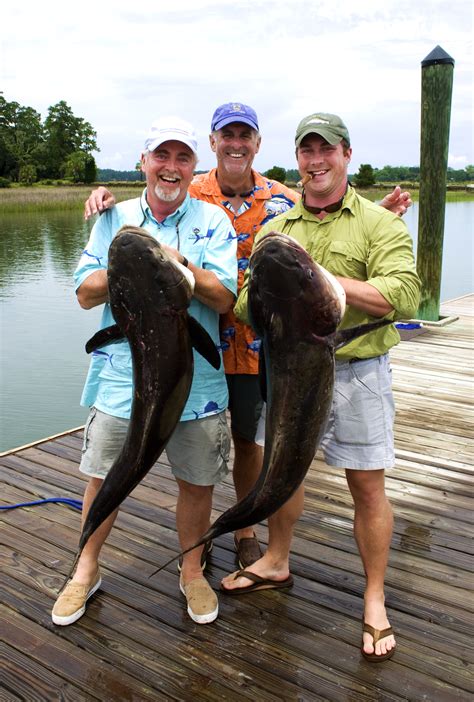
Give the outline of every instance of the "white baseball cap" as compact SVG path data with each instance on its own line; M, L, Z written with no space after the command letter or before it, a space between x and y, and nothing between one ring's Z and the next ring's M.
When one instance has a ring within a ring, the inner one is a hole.
M145 143L145 149L150 152L154 151L158 147L166 141L174 140L179 141L187 145L197 157L197 137L193 126L188 122L177 117L165 117L153 122L147 136Z

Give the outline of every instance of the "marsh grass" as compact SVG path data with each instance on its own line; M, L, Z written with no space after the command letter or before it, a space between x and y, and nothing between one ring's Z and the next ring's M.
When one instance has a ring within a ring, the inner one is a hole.
M90 186L80 185L78 186L38 186L24 187L18 186L0 189L0 213L27 212L32 212L56 210L82 210L86 199L96 185ZM139 196L145 184L138 182L134 185L120 183L106 184L114 192L117 202ZM462 191L448 191L446 195L446 202L474 201L474 192ZM380 201L391 188L377 189L359 189L360 194L373 201ZM405 188L410 190L413 200L418 201L420 191L416 188Z
M84 203L94 186L34 186L32 187L16 187L0 189L0 212L4 213L60 210L80 210L84 209ZM142 182L138 186L109 185L118 201L138 197L144 186Z
M455 202L474 201L474 191L460 190L446 190L446 202ZM379 201L392 190L392 187L388 188L380 189L368 189L358 188L357 191L364 197L372 201ZM418 187L410 187L407 183L401 186L403 190L407 190L411 193L411 197L414 202L419 202L419 191Z

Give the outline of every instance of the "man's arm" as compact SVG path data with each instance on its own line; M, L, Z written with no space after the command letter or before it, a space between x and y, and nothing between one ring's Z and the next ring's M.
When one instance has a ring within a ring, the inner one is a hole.
M234 294L222 284L214 272L199 267L188 261L187 267L192 273L195 279L194 297L202 303L206 305L220 314L227 312L231 307L234 301ZM179 251L174 248L162 243L161 245L168 254L183 265L184 257Z
M92 273L85 279L76 292L77 298L80 305L83 309L91 309L94 307L107 302L109 297L108 292L107 270L101 269Z
M336 277L345 290L347 304L368 314L375 317L383 317L394 311L394 308L375 287L366 282L342 277Z

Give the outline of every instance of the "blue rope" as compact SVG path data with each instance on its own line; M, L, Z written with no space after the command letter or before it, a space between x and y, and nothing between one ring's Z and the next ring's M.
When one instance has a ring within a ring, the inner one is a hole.
M82 508L82 501L77 500L69 498L64 498L56 497L54 498L49 498L28 502L20 503L12 505L0 506L0 510L16 509L20 507L31 506L53 502L58 503L63 503L68 505L76 509L81 510Z

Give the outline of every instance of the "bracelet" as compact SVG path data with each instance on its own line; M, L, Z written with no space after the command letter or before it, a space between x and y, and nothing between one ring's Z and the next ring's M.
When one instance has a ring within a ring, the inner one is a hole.
M183 259L181 263L183 266L188 267L189 263L188 259L183 255L182 258Z

